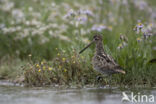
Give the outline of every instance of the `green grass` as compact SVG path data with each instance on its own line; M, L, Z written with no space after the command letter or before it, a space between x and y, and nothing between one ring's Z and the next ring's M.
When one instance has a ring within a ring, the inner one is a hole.
M1 9L0 10L1 14L0 19L1 26L0 31L0 57L1 61L0 66L0 79L8 79L15 80L22 76L25 78L24 83L28 85L40 86L53 84L78 85L84 85L88 84L93 85L97 85L96 76L100 74L93 70L91 63L91 58L93 55L94 49L94 45L87 49L83 54L79 55L78 52L87 44L92 40L93 35L97 33L103 35L104 50L109 54L121 65L126 72L126 75L113 75L112 82L113 85L146 85L153 86L156 84L155 71L156 65L147 63L149 60L156 57L155 51L151 49L155 44L156 37L154 35L147 39L143 39L143 32L137 33L132 29L139 23L138 20L143 24L145 29L152 24L152 29L150 32L154 34L156 29L155 25L156 21L152 17L152 13L145 6L143 10L141 10L137 7L133 1L128 1L126 5L119 2L104 1L100 5L99 1L91 0L89 2L81 0L79 2L75 0L72 1L68 0L55 0L53 3L49 0L44 1L39 0L35 1L29 1L25 0L21 1L17 0L13 0L15 6L8 10L5 10L5 6L12 1L10 0L6 0L6 2L0 2ZM99 32L91 30L94 25L102 25L107 28ZM90 10L93 15L82 14L78 12L80 9L85 10ZM148 8L154 11L155 0L150 0ZM72 10L69 9L73 9L74 13L67 18L63 18ZM128 41L120 40L120 33L129 40ZM99 84L107 84L107 80L103 79ZM142 41L138 43L137 39L142 39ZM126 46L122 46L125 41ZM119 45L123 48L118 49ZM85 21L86 17L88 21Z

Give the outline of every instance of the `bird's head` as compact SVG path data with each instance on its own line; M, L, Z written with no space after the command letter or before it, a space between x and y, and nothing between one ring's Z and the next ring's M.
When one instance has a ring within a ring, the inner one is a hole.
M94 35L93 37L93 41L95 42L99 41L102 41L102 35Z
M102 36L101 35L97 35L97 34L93 36L93 39L91 43L89 44L78 53L80 54L84 51L90 46L94 43L96 43L100 41L102 41Z

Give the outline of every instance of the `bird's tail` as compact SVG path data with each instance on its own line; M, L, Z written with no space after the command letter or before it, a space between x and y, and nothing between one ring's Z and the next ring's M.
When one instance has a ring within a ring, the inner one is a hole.
M117 73L127 74L126 73L123 69L122 71L123 68L119 66L116 66L115 68Z
M116 69L117 72L119 73L126 74L126 72L125 71L120 69Z

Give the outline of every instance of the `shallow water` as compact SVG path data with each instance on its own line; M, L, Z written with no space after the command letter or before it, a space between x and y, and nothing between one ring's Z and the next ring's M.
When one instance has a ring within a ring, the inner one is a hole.
M127 104L131 104L131 102L123 102L121 101L122 97L123 97L122 92L125 92L129 97L132 91L133 92L138 92L142 94L151 95L155 96L153 97L156 97L156 90L155 88L147 89L136 89L134 90L130 89L112 88L89 88L75 89L77 88L69 89L64 89L49 87L30 87L32 88L18 86L14 86L12 83L4 82L1 81L0 84L0 104L120 104L122 103ZM156 102L151 103L147 102L150 104L156 104ZM155 101L156 99L156 98L153 100ZM143 103L144 102L140 103L143 104Z

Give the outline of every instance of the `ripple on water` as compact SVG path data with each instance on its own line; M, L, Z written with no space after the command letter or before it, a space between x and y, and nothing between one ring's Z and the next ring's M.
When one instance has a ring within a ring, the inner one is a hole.
M79 89L75 88L71 89L61 89L50 87L26 87L16 86L12 83L2 81L4 82L0 82L0 104L71 104L95 104L121 104L122 92L123 91L127 93L131 91L128 89L122 89L113 87L112 89L108 88L109 87L93 88L87 88ZM150 89L143 89L140 91L145 91L151 94L152 94L156 95L156 91L154 87L153 89L149 90ZM126 104L128 104L127 102Z

